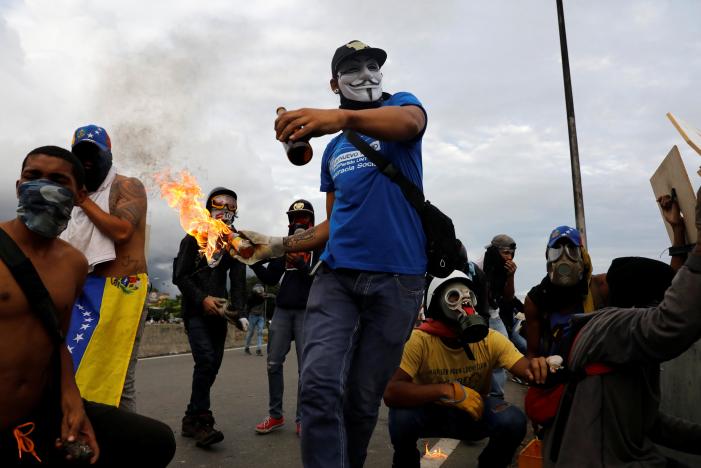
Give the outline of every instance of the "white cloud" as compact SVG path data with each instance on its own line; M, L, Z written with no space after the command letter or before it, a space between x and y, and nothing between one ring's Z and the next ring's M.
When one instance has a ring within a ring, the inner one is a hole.
M158 1L90 2L83 0L33 0L0 6L0 103L0 161L6 169L0 179L2 218L13 216L14 182L22 156L33 147L49 143L67 146L73 129L90 121L104 125L113 136L116 162L124 172L144 176L160 167L187 168L197 175L205 191L216 185L230 185L240 194L240 225L278 235L286 231L285 209L295 197L309 198L323 219L324 197L318 190L319 164L328 136L313 141L314 161L301 169L288 164L273 131L274 109L279 105L330 108L337 104L328 87L330 57L337 46L354 38L385 48L390 56L384 68L386 90L414 92L428 110L429 122L423 146L426 195L452 216L474 259L495 233L509 232L519 245L517 289L524 292L544 274L543 249L549 231L558 224L574 224L567 134L555 6L551 1L482 3L460 2L360 2L320 1L230 2ZM697 18L701 16L701 5L693 2L610 2L566 3L565 10L590 247L596 267L603 270L614 256L637 254L657 257L668 242L649 187L649 177L672 145L679 144L693 180L698 163L663 115L671 109L699 128L701 115L695 96L701 63ZM151 266L155 276L165 278L181 234L175 214L151 193L149 221L152 225Z

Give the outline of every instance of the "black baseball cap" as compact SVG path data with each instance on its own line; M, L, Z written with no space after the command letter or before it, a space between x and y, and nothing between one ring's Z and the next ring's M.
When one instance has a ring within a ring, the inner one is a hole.
M291 204L287 212L288 218L291 223L295 215L300 214L307 214L311 216L312 222L314 221L314 210L312 205L309 201L302 199L298 199Z
M358 40L354 40L343 45L336 50L333 56L331 65L332 77L336 78L339 64L350 57L360 54L365 54L377 60L380 67L382 67L386 60L387 54L384 50L372 47Z

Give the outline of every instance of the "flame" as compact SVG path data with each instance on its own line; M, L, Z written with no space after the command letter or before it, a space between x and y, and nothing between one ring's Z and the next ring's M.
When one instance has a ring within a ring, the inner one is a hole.
M228 238L232 231L227 225L220 220L214 219L202 203L205 197L195 177L187 171L183 170L174 177L167 171L154 175L155 181L160 188L161 197L167 202L170 207L179 211L180 223L185 232L193 236L197 240L201 253L206 257L208 262L225 247Z
M442 452L441 448L440 447L436 449L430 450L429 450L428 446L428 442L425 442L425 452L423 458L430 459L447 459L448 455Z

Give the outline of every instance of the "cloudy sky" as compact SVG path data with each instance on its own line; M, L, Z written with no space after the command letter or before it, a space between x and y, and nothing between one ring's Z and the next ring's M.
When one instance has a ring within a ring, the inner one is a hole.
M272 129L276 106L332 108L338 101L328 88L330 60L335 48L355 38L387 50L389 58L383 68L385 91L411 91L423 102L429 117L424 144L424 183L427 196L452 217L472 259L479 258L493 234L508 233L517 240L517 290L523 294L545 274L544 247L552 227L574 223L569 154L555 1L386 1L286 0L258 2L174 1L0 0L0 216L14 217L14 185L23 156L34 147L49 144L68 146L73 129L88 122L102 125L111 133L116 164L123 174L139 176L150 190L148 222L152 225L149 270L157 287L169 287L170 266L182 233L175 213L157 197L151 174L165 168L190 170L201 182L204 192L217 185L232 186L239 194L240 218L236 226L276 234L286 233L285 209L295 197L306 197L322 212L324 199L319 190L319 164L328 137L312 140L316 157L305 167L290 166ZM662 252L669 244L648 180L671 147L678 144L695 188L699 183L696 170L701 162L664 117L668 111L701 128L698 78L701 74L700 2L692 1L582 1L566 1L565 8L589 244L596 271L605 271L613 257L631 255L668 259Z

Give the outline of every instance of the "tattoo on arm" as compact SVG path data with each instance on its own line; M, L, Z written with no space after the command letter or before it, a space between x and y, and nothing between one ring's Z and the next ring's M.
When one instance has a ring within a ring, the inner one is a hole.
M147 205L147 196L143 185L137 178L126 178L116 183L116 187L113 185L110 195L110 210L111 214L129 222L133 225L137 226L145 214Z
M300 233L289 236L283 238L283 245L288 248L291 248L311 240L316 237L316 231L317 227L315 226Z

